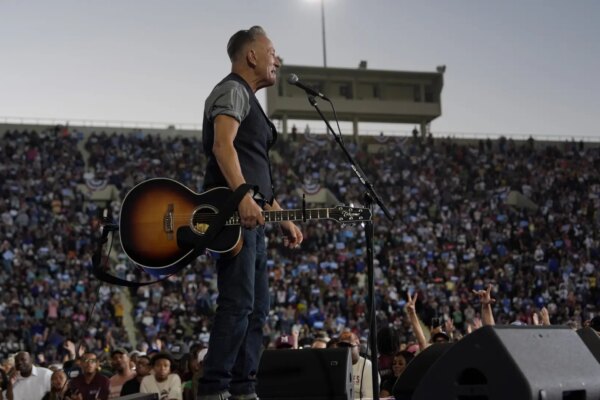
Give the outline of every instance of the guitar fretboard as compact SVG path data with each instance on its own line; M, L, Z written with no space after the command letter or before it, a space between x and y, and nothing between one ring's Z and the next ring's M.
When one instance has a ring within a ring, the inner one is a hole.
M295 221L303 221L306 217L306 220L319 219L330 219L330 208L320 208L318 209L306 209L303 213L303 209L296 209L276 211L262 211L266 222ZM240 225L240 220L239 215L236 213L227 221L227 225Z

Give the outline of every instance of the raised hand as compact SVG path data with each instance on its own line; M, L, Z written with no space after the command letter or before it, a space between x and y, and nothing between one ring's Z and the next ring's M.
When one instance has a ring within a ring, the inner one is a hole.
M76 358L76 347L74 343L70 340L66 340L63 345L63 346L69 353L70 359L72 359L72 360Z
M409 318L413 332L416 338L419 345L421 351L430 345L426 339L416 312L416 302L419 294L415 293L413 297L407 292L407 302L405 308Z
M473 328L472 324L468 322L467 323L466 330L466 334L468 334L472 333L474 329Z
M6 383L12 387L17 380L19 375L19 373L14 367L9 371L8 376L8 382Z
M455 329L453 322L454 321L450 318L444 322L444 328L446 333L450 335Z
M493 285L489 284L486 290L473 290L473 292L479 299L482 304L483 305L487 305L495 303L495 299L491 298L491 292L492 286Z
M406 309L408 313L412 314L416 314L416 300L417 302L418 293L415 293L413 298L410 294L411 293L407 293L407 298Z
M550 320L548 309L545 307L544 307L540 310L541 324L545 326L549 326L551 325Z

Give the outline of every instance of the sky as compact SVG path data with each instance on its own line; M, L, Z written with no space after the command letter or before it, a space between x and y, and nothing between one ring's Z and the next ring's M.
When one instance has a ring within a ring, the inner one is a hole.
M132 121L201 125L204 99L216 83L229 72L230 64L225 50L228 39L236 30L262 25L286 64L323 66L320 0L221 0L217 1L187 0L0 0L0 123L8 117L111 121ZM494 134L573 137L600 140L600 130L595 116L600 112L600 0L324 0L327 58L328 67L356 68L361 60L367 60L369 69L435 71L437 65L446 65L442 95L442 115L430 125L434 133Z

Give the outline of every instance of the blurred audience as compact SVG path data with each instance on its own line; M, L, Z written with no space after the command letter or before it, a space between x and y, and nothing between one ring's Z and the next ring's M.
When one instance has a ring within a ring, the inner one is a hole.
M482 325L518 323L537 324L599 325L600 295L598 288L600 249L600 149L593 144L569 142L560 143L516 142L509 139L473 141L411 137L379 137L346 144L366 172L396 218L391 224L377 208L373 216L377 323L391 340L376 355L384 384L391 375L398 350L424 348L432 342L456 340ZM95 354L111 380L111 398L119 395L122 385L135 376L127 352L170 353L173 369L190 381L202 361L197 357L208 341L217 293L214 266L206 255L166 282L129 291L101 283L89 274L98 231L100 205L91 200L94 190L114 184L120 198L143 179L162 176L178 180L193 190L201 191L205 158L192 149L199 149L199 138L143 134L97 133L85 137L75 129L60 127L45 129L7 132L0 138L0 194L0 264L0 357L8 384L18 376L12 389L18 395L23 365L22 355L17 366L15 355L27 351L30 366L70 370L84 354ZM324 220L305 222L306 239L300 252L285 250L279 230L267 226L272 309L264 330L266 348L287 337L294 347L329 347L341 343L340 336L349 330L355 334L358 354L373 359L362 342L368 335L366 254L363 228ZM272 169L284 208L302 207L298 190L329 189L343 204L361 204L363 189L332 140L326 136L300 135L293 141L279 140ZM148 278L128 261L115 240L110 266L118 276L130 279ZM120 201L117 197L107 205L113 219L118 220ZM135 337L129 337L124 324L132 319ZM134 363L138 374L144 371L146 357ZM124 300L133 304L132 316L124 314ZM51 390L49 377L43 394Z

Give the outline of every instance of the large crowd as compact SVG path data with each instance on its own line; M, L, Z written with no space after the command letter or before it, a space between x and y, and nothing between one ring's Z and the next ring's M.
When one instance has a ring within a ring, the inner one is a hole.
M496 323L532 323L535 314L546 308L551 323L579 326L600 312L598 282L600 251L600 147L569 141L558 144L502 139L467 142L449 139L380 137L376 139L346 140L350 150L395 218L390 222L377 206L373 215L377 324L393 333L394 347L407 347L416 340L405 310L413 294L418 294L416 313L427 326L433 320L451 321L456 332L467 333L480 320L480 298L473 292L492 287ZM97 238L99 209L106 205L118 220L120 199L105 205L90 201L89 194L76 188L91 175L114 185L122 198L135 184L151 177L170 177L197 191L201 191L205 159L199 137L99 133L83 137L75 129L55 128L7 132L0 136L0 192L0 254L0 358L7 361L17 351L28 350L38 365L63 364L74 357L73 343L106 358L115 347L144 352L169 350L174 356L188 352L191 347L207 343L217 296L214 265L206 255L163 283L128 291L97 281L90 273ZM368 332L366 248L363 228L323 220L302 223L306 238L300 250L286 249L276 224L268 227L267 236L270 259L271 312L265 330L265 347L274 346L281 334L294 334L302 347L319 338L335 338L344 330L351 330L365 345ZM334 140L302 136L281 138L275 149L273 172L283 207L301 207L300 188L316 184L331 191L341 203L363 204L363 189ZM116 274L131 279L149 279L128 261L115 240L110 261ZM132 319L136 334L133 342L124 329L123 295L133 304Z

